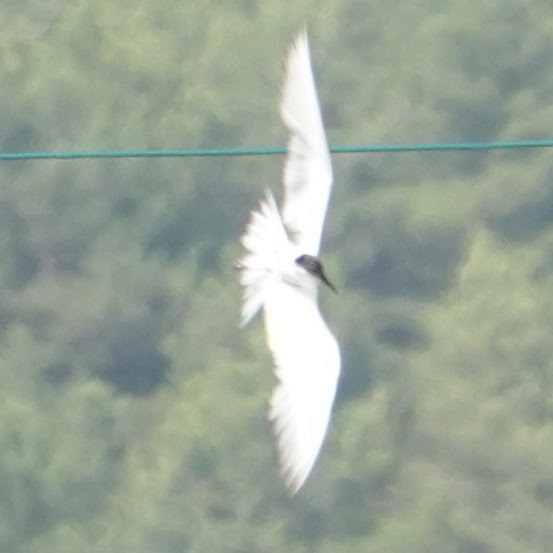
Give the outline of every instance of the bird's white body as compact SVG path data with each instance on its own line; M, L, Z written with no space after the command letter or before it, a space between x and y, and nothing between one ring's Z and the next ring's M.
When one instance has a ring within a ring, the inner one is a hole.
M339 346L322 318L317 305L317 290L319 279L296 262L303 253L316 257L319 251L322 229L332 183L332 169L310 62L307 34L304 30L297 37L288 52L280 109L282 118L289 132L288 152L284 168L284 200L281 216L270 191L253 214L241 241L247 252L239 263L244 294L241 324L246 324L262 306L268 345L272 355L278 383L270 400L269 416L275 433L280 470L290 491L294 493L301 487L311 470L320 450L328 426L340 369Z

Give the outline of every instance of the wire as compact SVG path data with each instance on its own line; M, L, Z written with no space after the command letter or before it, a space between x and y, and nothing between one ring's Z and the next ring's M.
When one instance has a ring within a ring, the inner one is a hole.
M165 157L218 157L251 156L285 154L286 150L282 147L253 147L251 148L192 149L160 150L115 150L93 151L53 152L26 152L0 153L0 161L19 160L54 160L109 158L142 158ZM453 143L436 143L375 145L339 146L330 147L331 153L365 153L369 152L388 153L439 151L475 151L505 149L542 148L548 148L553 147L553 140L520 140L516 141L504 141Z

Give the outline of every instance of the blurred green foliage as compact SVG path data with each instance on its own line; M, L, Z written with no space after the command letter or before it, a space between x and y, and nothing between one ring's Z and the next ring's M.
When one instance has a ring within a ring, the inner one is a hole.
M280 194L279 157L3 162L0 172L0 551L33 553L120 552L136 553L375 552L537 553L550 550L553 539L553 196L551 151L513 151L334 155L336 182L324 240L325 263L342 291L338 298L322 294L322 307L342 346L343 371L332 425L324 451L303 491L288 499L274 468L270 430L264 414L273 379L260 323L238 329L240 291L231 265L239 253L238 237L248 214L266 185ZM306 22L330 143L350 144L551 138L553 133L551 7L547 2L438 0L411 3L365 0L196 2L79 0L68 3L6 0L0 4L1 31L0 151L267 146L284 144L285 134L276 112L283 49Z

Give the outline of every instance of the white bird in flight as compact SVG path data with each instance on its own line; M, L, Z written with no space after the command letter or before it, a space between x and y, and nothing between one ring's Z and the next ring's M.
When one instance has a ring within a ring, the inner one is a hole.
M326 326L317 306L317 288L320 281L336 291L326 276L318 258L322 229L332 184L332 167L319 106L310 59L307 33L304 29L297 36L287 52L280 108L281 117L289 133L287 152L283 173L284 197L281 214L270 191L253 214L240 241L247 251L237 265L241 272L240 283L245 287L241 317L243 327L263 307L265 329L278 383L271 396L268 417L273 426L280 471L290 492L294 495L306 480L320 451L328 426L340 369L340 355L337 341Z

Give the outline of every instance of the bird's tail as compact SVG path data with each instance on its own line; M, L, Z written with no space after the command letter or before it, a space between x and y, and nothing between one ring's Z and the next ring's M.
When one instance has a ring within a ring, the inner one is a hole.
M270 191L267 190L266 197L260 204L258 210L252 212L250 220L240 241L246 250L246 254L237 262L237 267L240 271L240 282L244 288L241 318L241 326L246 325L255 315L262 306L268 289L278 276L279 272L279 264L289 242L275 201Z

